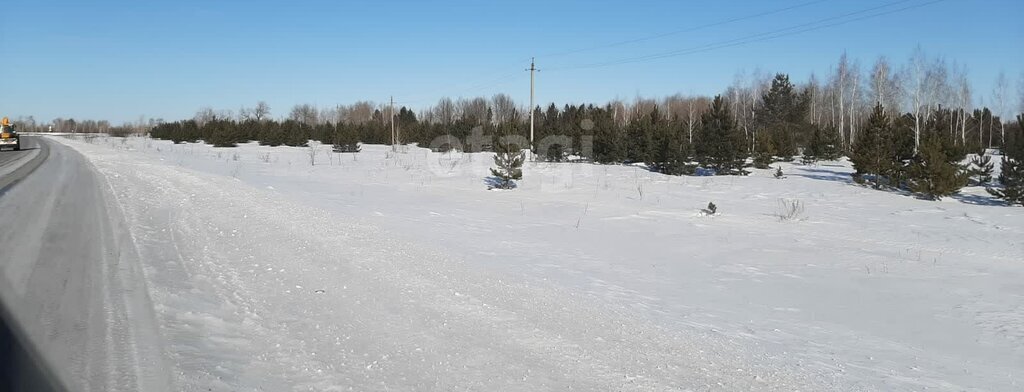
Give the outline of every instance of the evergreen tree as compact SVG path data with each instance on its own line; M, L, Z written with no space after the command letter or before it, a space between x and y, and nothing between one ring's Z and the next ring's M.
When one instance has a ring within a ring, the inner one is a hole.
M930 199L936 200L955 193L967 183L967 176L962 171L955 156L950 153L941 133L933 133L924 138L920 147L918 155L912 160L908 169L908 188L912 191Z
M359 152L360 148L358 144L359 140L359 135L355 128L340 121L335 127L333 143L333 150L336 152Z
M1001 186L1000 188L990 187L986 189L989 193L1011 204L1019 204L1024 206L1024 160L1018 158L1004 157L1001 166L1001 172L998 179Z
M702 115L697 141L694 146L697 159L703 167L713 170L718 175L744 175L748 173L743 169L745 165L745 144L743 134L739 132L731 112L721 96L716 96L712 103L711 109Z
M986 188L989 193L1011 204L1018 204L1024 206L1024 115L1017 115L1017 133L1008 132L1005 145L1003 149L1003 159L1001 165L1001 172L998 178L1000 184L998 188L992 187Z
M762 131L754 138L756 139L755 143L756 147L752 157L753 159L753 167L760 169L768 169L773 161L774 162L776 153L775 142L767 131Z
M797 93L789 79L788 75L778 73L773 80L770 88L762 97L762 103L756 111L755 118L757 122L756 126L764 136L772 141L770 145L761 141L757 143L759 147L755 153L769 153L765 149L769 147L773 148L772 155L779 156L788 162L797 152L796 141L800 132L800 139L804 139L802 134L809 128L806 118L809 96ZM763 156L760 160L764 160Z
M627 151L626 162L652 162L654 158L654 135L658 132L657 128L661 126L661 116L656 106L650 113L646 113L630 123L627 127L626 133L627 137Z
M776 170L773 175L775 179L781 179L785 178L785 175L780 165L776 168Z
M259 144L266 146L279 146L285 144L286 135L280 124L275 121L269 121L261 127L259 138Z
M891 184L886 176L892 172L892 158L894 154L891 141L892 125L888 116L885 112L879 102L874 108L865 128L861 130L853 148L850 158L855 170L853 177L857 183L868 183L877 188L882 186Z
M821 140L820 151L818 149L819 159L827 161L834 161L839 159L842 155L842 151L840 146L840 142L837 131L833 129L819 129L821 136Z
M522 177L522 166L525 159L525 155L522 151L521 147L509 142L508 137L499 137L495 147L494 164L498 167L490 169L492 175L497 179L495 187L505 189L509 189L515 186L513 180L520 180Z
M654 137L653 161L648 162L648 166L653 170L664 174L675 175L692 174L695 168L690 162L690 147L686 137L683 133L682 123L676 119L662 126L656 128L656 133Z
M826 144L827 143L821 127L817 126L813 126L805 146L802 152L802 156L801 160L803 164L808 165L812 164L821 159L825 159L826 152L828 148Z
M206 123L203 127L203 132L207 135L205 142L216 147L236 147L237 143L243 141L241 135L238 134L236 125L233 121L227 120L213 120Z
M992 176L994 169L994 163L992 160L990 155L983 154L973 156L970 161L968 171L967 170L971 183L975 185L983 185L992 181Z
M281 125L281 130L283 133L284 140L283 141L285 145L293 147L305 147L310 139L310 127L303 123L290 119L284 121Z
M623 137L623 133L615 123L612 117L612 112L610 108L605 108L595 112L593 120L593 133L594 137L593 146L593 161L600 163L622 163L625 159L625 141Z
M245 141L258 140L260 136L260 132L262 128L262 122L252 119L248 119L238 124L238 128L239 134L243 137Z
M181 137L183 142L195 143L201 138L201 134L199 124L194 120L186 120L182 122L181 133L182 131Z

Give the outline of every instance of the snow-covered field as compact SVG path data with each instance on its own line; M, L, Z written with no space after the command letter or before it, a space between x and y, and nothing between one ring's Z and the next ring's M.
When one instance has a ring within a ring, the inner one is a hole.
M978 187L937 203L851 185L845 162L782 166L788 178L775 180L766 169L745 177L671 177L631 166L529 163L516 191L488 191L484 179L491 162L488 154L441 154L411 147L395 152L385 146L365 146L359 154L334 154L322 146L310 165L311 148L245 146L225 148L144 139L55 139L82 152L107 180L122 207L140 254L175 384L182 390L957 390L1022 390L1024 382L1024 208L999 205ZM700 212L710 201L719 207L714 217ZM803 207L787 219L784 203Z

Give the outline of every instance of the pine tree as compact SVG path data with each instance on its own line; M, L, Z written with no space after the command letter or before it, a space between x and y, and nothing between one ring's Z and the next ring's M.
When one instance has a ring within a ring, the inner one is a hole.
M280 124L275 121L269 121L261 127L258 141L260 145L269 146L279 146L285 143L286 136Z
M775 159L776 151L774 139L766 132L761 132L756 137L756 150L753 154L753 167L760 169L768 169Z
M773 174L774 178L778 179L782 179L786 176L785 175L780 165L776 169L775 173Z
M335 127L333 145L333 152L355 153L360 151L359 140L359 136L355 128L340 121Z
M285 120L281 125L281 130L284 135L284 144L293 147L306 147L310 137L310 126L294 120Z
M801 138L796 134L805 132L810 128L806 119L809 95L798 94L789 79L788 75L778 73L772 81L770 89L762 97L762 103L756 111L755 117L760 133L772 141L771 146L774 150L771 155L782 157L783 161L789 161L797 153L796 140ZM761 146L767 147L769 145L759 140L756 153L764 156Z
M596 112L593 121L593 132L594 136L593 147L593 161L600 163L622 163L625 159L625 151L623 135L621 131L614 122L611 114L612 112L610 108L604 108Z
M1017 120L1017 133L1008 132L1001 165L1001 172L998 178L1001 187L990 187L986 190L991 194L1011 204L1019 204L1024 206L1024 115L1018 115Z
M654 155L654 135L658 132L657 128L661 127L661 116L656 106L651 112L645 114L631 122L627 127L626 131L627 141L627 151L626 162L649 162L653 161Z
M1001 166L1001 172L998 179L1001 186L1000 188L991 187L986 189L989 193L1011 204L1019 204L1024 206L1024 160L1016 159L1008 157L1004 157Z
M701 118L701 125L694 148L697 159L704 168L711 169L718 175L744 175L748 173L743 169L745 165L745 144L743 134L739 132L731 112L721 96L716 96L709 111L703 114Z
M658 127L654 139L654 145L653 160L647 164L653 170L664 174L675 175L691 174L696 170L694 166L690 164L690 147L683 133L682 125L678 120L673 120L667 124Z
M967 176L962 171L956 159L952 157L944 143L942 133L934 133L923 139L917 156L912 160L908 170L908 186L911 191L933 200L955 193L967 183Z
M520 147L515 145L509 141L510 137L499 137L495 149L494 164L498 167L490 169L491 173L497 180L494 186L503 189L509 189L515 187L513 180L520 180L522 177L522 166L525 160L525 156Z
M821 141L820 150L818 150L819 160L832 161L838 160L841 156L841 149L837 131L833 129L821 129Z
M821 159L826 149L825 143L826 142L823 136L821 127L813 126L806 144L802 152L801 162L805 165L809 165L814 163Z
M976 155L971 158L969 165L968 173L970 177L970 181L975 185L983 185L992 181L992 175L995 167L990 155L981 154L983 155Z
M850 159L853 164L855 171L853 175L854 180L859 183L868 183L877 188L891 183L886 175L891 173L891 162L893 154L891 144L892 125L887 115L879 102L874 108L866 126L858 135Z

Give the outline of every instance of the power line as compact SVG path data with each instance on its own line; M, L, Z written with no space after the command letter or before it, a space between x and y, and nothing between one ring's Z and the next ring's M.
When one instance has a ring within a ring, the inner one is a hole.
M507 83L522 76L520 71L517 70L492 79L488 79L475 84L467 85L470 87L447 91L448 94L436 95L440 97L447 96L459 96L470 91L479 91ZM403 104L418 103L422 103L436 99L437 98L423 98L425 99L405 100L397 103Z
M703 52L750 43L764 41L841 25L853 22L882 16L935 4L947 0L935 0L891 10L880 12L823 25L821 23L844 18L877 10L907 2L911 0L902 0L896 2L831 17L811 22L772 31L760 33L729 40L712 43L690 48L642 56L619 59L610 61L573 66L549 68L549 71L595 68L648 61Z
M815 0L786 7L720 21L669 32L638 38L578 49L548 54L540 57L551 58L560 57L565 55L607 48L651 40L684 33L692 32L700 30L729 24L737 22L761 17L775 14L816 4L828 1L826 0Z

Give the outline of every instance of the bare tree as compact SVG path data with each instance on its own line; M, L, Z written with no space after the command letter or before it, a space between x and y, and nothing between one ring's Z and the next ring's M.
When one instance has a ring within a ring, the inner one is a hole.
M926 81L927 75L927 58L922 49L918 46L914 51L905 67L903 71L909 92L909 112L913 113L915 121L914 127L915 141L914 153L917 153L920 144L921 122L922 112L924 108L927 85Z
M238 112L238 120L241 121L245 121L252 120L253 118L253 109L244 107L240 107L240 108Z
M1005 146L1005 128L1002 119L1007 118L1006 113L1006 103L1008 92L1008 82L1004 71L1001 70L996 79L993 91L993 100L995 101L996 111L996 115L1000 117L1001 146Z
M809 120L810 124L818 124L819 107L818 103L821 89L819 82L815 74L812 72L808 80L805 90L808 94Z
M270 116L271 110L270 106L264 101L258 101L256 105L252 110L252 117L257 121L262 121L266 119Z
M961 144L966 145L966 135L967 113L969 112L971 104L971 88L967 74L967 70L965 66L956 71L957 94L959 110L957 111L959 123Z
M454 102L449 97L444 97L439 100L434 110L434 114L439 122L447 127L454 122L456 114L456 107Z
M629 111L624 101L617 99L610 101L609 106L611 109L614 123L620 128L625 127L629 120Z
M887 58L883 56L877 59L872 69L871 78L871 89L872 99L876 102L882 104L888 113L899 113L901 109L900 101L901 91L901 83L897 73L894 72Z
M655 100L651 99L647 99L637 96L634 101L634 103L631 112L631 121L635 121L641 117L645 115L650 113L658 106Z
M849 90L850 76L850 66L846 52L844 51L840 58L833 81L835 91L835 95L838 102L838 130L841 143L845 144L845 117L847 98L847 94Z
M308 125L316 125L319 118L318 111L316 107L310 104L298 104L293 107L289 115L289 119Z
M444 97L439 100L433 111L437 121L443 125L446 136L446 143L450 149L452 145L451 132L450 128L455 119L456 111L455 103L449 97Z
M210 107L201 107L195 114L193 118L197 125L201 127L209 122L217 119L217 113Z
M664 98L662 105L666 114L667 118L674 118L681 119L685 118L687 108L686 101L688 99L679 94L675 94Z
M489 110L487 100L481 97L477 97L470 99L459 99L456 104L458 115L464 120L468 121L474 125L483 125L492 120L488 114Z
M314 140L310 140L307 145L310 162L311 166L315 166L316 158L321 146L321 142Z
M493 96L491 100L494 116L494 122L497 124L504 124L513 122L517 120L516 115L516 106L512 98L505 94L500 93Z
M852 146L855 140L857 130L856 126L857 116L857 112L862 101L859 88L861 84L860 68L858 62L853 62L849 68L849 89L850 95L848 101L849 106L848 110L849 130L849 145Z
M359 101L347 107L342 107L337 114L346 123L355 125L364 124L373 120L374 109L375 105L373 102L365 101Z

